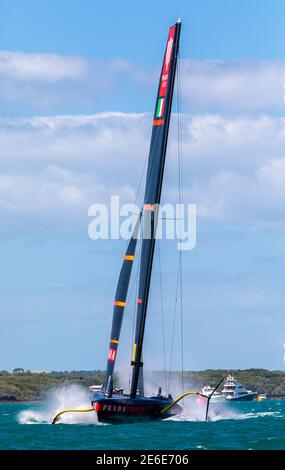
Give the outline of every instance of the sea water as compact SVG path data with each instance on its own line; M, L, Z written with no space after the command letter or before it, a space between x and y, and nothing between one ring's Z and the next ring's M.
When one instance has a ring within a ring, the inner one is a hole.
M110 425L103 425L97 422L95 412L70 414L63 417L57 425L50 425L52 417L57 410L68 407L90 407L86 391L70 387L53 393L48 401L44 403L21 403L0 404L0 449L76 449L125 450L136 449L141 450L152 449L156 450L227 449L285 449L285 401L275 401L227 403L219 406L212 406L210 412L210 422L204 422L205 405L191 399L184 404L184 414L180 417L159 421L151 421L132 424Z

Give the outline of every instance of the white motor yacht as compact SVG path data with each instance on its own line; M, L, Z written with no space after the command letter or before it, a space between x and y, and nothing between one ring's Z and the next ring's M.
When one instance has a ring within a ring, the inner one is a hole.
M229 374L226 379L222 390L221 393L225 400L234 401L251 401L257 398L258 394L259 393L248 390L243 386L239 383L237 381L233 376Z
M214 391L214 388L208 385L204 387L203 388L201 392L203 395L207 396L207 397L211 395L213 392L212 398L211 396L211 401L212 403L225 402L225 398L222 394L217 391Z

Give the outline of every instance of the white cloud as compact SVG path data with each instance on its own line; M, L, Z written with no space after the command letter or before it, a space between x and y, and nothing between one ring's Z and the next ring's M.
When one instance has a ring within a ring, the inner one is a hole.
M88 221L87 211L90 204L96 202L108 202L112 194L119 194L123 202L134 202L137 187L148 151L151 126L151 116L143 114L102 113L91 116L66 116L13 119L1 118L0 123L1 172L0 181L0 214L5 230L26 230L48 225L60 230L62 226L71 226L87 230ZM263 116L255 119L241 118L229 119L217 115L193 116L182 116L183 170L185 202L198 203L198 214L203 218L250 224L284 224L285 214L285 191L284 187L285 171L285 118ZM174 115L172 130L170 136L163 196L164 202L169 201L177 202L177 161L176 120Z
M0 119L0 143L1 153L0 158L2 170L0 177L0 211L2 231L12 230L16 232L50 227L58 228L75 226L87 231L88 220L87 213L90 203L108 201L113 193L121 196L124 201L133 201L135 189L134 184L138 179L141 168L137 161L142 161L147 152L149 131L144 124L146 117L139 115L112 114L104 113L99 115L88 116L38 117L27 119Z
M87 61L79 57L68 57L52 54L31 53L27 54L20 52L16 52L0 51L0 76L10 79L26 81L30 80L33 81L55 82L67 79L79 79L87 73L88 65Z
M66 56L44 53L31 53L0 51L0 101L10 113L22 109L28 110L33 109L38 110L56 110L64 106L68 108L90 105L94 106L98 97L103 93L107 96L114 88L122 88L130 82L131 86L140 87L145 86L153 81L153 75L128 61L121 59L116 59L105 62L98 60L89 60L74 56Z
M213 110L217 112L225 111L230 112L258 112L267 110L284 110L285 60L270 60L264 61L242 60L230 61L226 62L221 60L183 60L181 70L181 83L182 97L186 100L190 110L208 112Z
M13 111L13 105L17 113L21 107L39 111L65 109L75 108L79 109L87 105L95 107L96 99L103 94L109 105L112 101L111 93L117 104L123 89L125 91L120 105L123 110L126 102L134 95L139 96L142 90L153 94L159 75L159 63L155 70L147 70L127 60L120 58L108 61L90 60L84 58L43 53L31 53L0 51L0 103L8 107L9 112ZM281 112L284 108L285 60L254 61L250 60L229 61L215 60L199 60L183 59L181 63L181 83L182 107L186 112L244 113L276 111Z
M184 142L186 165L186 171L189 176L186 192L187 197L198 203L198 211L203 217L254 224L285 223L284 213L285 192L282 183L285 176L285 119L264 116L254 119L245 118L227 119L220 116L202 116L189 119L184 136Z

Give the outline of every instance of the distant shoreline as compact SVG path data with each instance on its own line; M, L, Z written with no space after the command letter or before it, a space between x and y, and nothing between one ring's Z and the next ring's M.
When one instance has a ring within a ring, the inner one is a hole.
M77 385L87 388L92 385L102 385L104 380L105 372L101 370L89 371L58 371L39 371L34 373L20 369L16 369L13 374L4 371L0 372L0 403L24 403L37 402L41 403L47 400L47 394L52 390L66 386ZM204 385L216 385L227 371L235 376L238 381L248 389L264 393L272 399L285 400L285 371L271 371L264 369L230 370L218 369L215 370L191 371L185 371L183 375L184 379L184 390L194 389L195 390L201 390ZM154 387L154 389L160 386L164 387L166 374L170 379L170 391L181 387L181 372L177 371L170 372L160 371L147 372L147 375ZM120 381L115 373L114 382L114 386L120 386Z
M10 401L0 400L0 405L8 404L10 405L29 404L34 404L36 403L41 404L46 403L49 401L47 399L39 400L40 399L37 399L33 400L12 400ZM281 396L283 397L267 397L267 400L272 401L281 401L285 400L285 396Z

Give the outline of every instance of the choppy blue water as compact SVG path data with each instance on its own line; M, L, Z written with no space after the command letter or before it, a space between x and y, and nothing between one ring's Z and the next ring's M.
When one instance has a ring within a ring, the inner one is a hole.
M266 401L260 402L227 404L222 411L212 411L212 421L207 423L200 421L196 414L183 417L179 420L170 420L124 425L100 425L96 422L92 411L89 416L73 417L69 416L65 422L53 426L49 424L51 410L50 404L0 404L0 449L122 449L126 450L133 449L160 449L164 450L185 449L285 449L285 401Z

